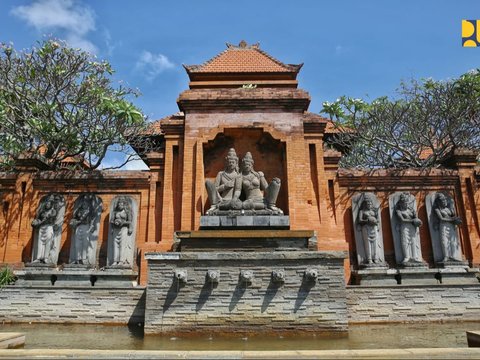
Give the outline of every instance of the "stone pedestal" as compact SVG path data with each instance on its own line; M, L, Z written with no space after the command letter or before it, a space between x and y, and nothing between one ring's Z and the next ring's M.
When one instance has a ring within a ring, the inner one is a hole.
M399 280L402 285L432 285L441 284L438 276L438 269L429 269L425 266L423 267L401 268L397 270L399 276Z
M476 276L480 269L477 268L470 268L466 265L464 266L450 266L440 269L438 269L442 285L443 284L478 284L479 282Z
M266 228L271 229L288 229L290 225L289 216L259 215L227 215L216 216L200 216L200 228L203 229L264 229Z
M369 286L374 285L385 286L390 285L394 285L398 283L396 277L397 273L397 269L388 269L385 265L384 267L368 268L369 269L358 270L353 273L357 280L357 285L365 285Z
M248 230L199 230L201 231L181 232L175 233L176 242L174 246L174 251L214 251L216 252L231 251L296 251L317 250L317 239L314 231L292 230L258 230L254 231Z
M16 284L22 286L43 286L66 287L89 287L96 286L118 288L133 287L136 283L138 273L131 270L113 270L105 269L104 271L82 268L78 264L77 267L72 267L61 269L33 269L27 268L23 270L14 271L18 279Z
M479 284L476 275L479 269L457 266L457 267L437 268L418 267L391 269L370 269L358 270L353 273L356 280L354 284L368 286L390 286L395 284L402 285L434 285L447 284L445 285Z

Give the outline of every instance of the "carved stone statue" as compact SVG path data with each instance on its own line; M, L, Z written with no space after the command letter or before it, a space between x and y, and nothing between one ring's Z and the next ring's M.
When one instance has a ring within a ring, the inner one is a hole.
M434 259L436 263L457 262L462 262L462 255L460 247L458 231L457 227L462 223L461 219L456 215L453 199L449 195L439 192L427 194L427 211L429 219L429 223L434 253Z
M268 209L276 213L283 213L280 209L276 207L276 202L281 184L280 179L274 178L270 184L268 184L262 171L257 172L253 169L254 161L250 152L247 152L242 161L242 165L241 174L235 179L235 187L232 202L234 204L234 208L238 208L241 194L245 195L245 199L241 205L241 209L248 210L259 210Z
M392 233L394 241L396 262L404 266L423 266L425 265L422 259L419 232L419 228L423 223L418 217L416 209L416 200L414 196L408 193L398 192L391 195L389 199Z
M385 264L383 246L383 239L381 231L381 220L379 212L379 204L378 200L373 193L362 193L355 195L352 199L352 211L354 223L358 262L360 266L375 267L380 266L384 268Z
M73 233L70 252L69 264L95 265L96 251L98 236L100 216L102 211L102 200L93 194L85 194L78 197L74 206L73 217L70 223Z
M137 215L137 208L135 200L128 196L119 196L113 200L111 207L110 218L109 244L108 255L108 266L131 268L133 266L135 242L136 221Z
M60 247L61 233L64 218L65 208L65 201L62 195L58 194L50 194L43 197L38 208L36 218L31 222L34 229L34 245L32 257L34 264L45 264L56 265L58 260L59 251Z
M237 212L242 214L281 215L283 214L282 210L276 207L276 201L280 190L281 182L279 178L275 178L268 184L262 171L253 170L254 161L250 152L247 152L242 161L241 172L238 171L238 158L233 148L229 150L226 159L226 167L224 171L219 172L214 183L207 180L206 187L210 202L212 204L211 208L207 211L206 215L218 215L221 211L232 212Z
M207 213L208 214L218 209L224 210L228 210L232 209L231 201L233 197L235 180L239 175L238 164L238 158L236 154L235 149L231 148L225 158L226 165L225 170L218 173L214 183L208 179L206 182L206 187L211 206Z

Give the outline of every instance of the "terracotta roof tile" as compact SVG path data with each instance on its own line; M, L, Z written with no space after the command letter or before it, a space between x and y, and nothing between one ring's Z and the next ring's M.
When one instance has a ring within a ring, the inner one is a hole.
M303 64L298 65L284 64L259 48L259 44L247 45L243 40L237 47L227 43L227 49L211 59L200 65L184 65L188 73L264 73L289 72L298 73Z
M179 121L183 121L184 119L184 113L182 112L177 112L177 113L170 115L155 121L150 124L147 129L145 133L147 135L163 135L164 133L162 129L162 125L164 124L175 123Z

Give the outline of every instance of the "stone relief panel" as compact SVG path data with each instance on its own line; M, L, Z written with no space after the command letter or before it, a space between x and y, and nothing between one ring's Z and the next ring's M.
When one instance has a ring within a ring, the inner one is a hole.
M97 196L93 194L82 194L75 201L72 219L70 223L72 230L72 235L69 262L71 264L85 265L89 267L94 267L96 263L96 253L100 222L100 218L103 208L102 200Z
M381 220L380 213L380 205L378 200L374 194L369 192L363 192L357 194L352 197L352 211L358 263L360 267L385 267L384 251Z
M110 209L110 226L108 236L108 244L107 267L132 268L134 263L135 243L138 208L137 202L131 196L118 196L113 199Z
M458 226L462 223L461 219L457 216L453 199L448 193L442 192L430 192L426 198L426 206L431 237L434 259L435 263L454 263L463 261L459 239Z
M31 224L33 228L34 232L32 259L32 265L41 264L57 265L60 247L62 229L65 211L65 201L63 195L53 193L44 196L41 200L37 210L37 214Z
M426 266L422 258L420 238L419 233L419 229L423 222L418 217L416 199L412 194L404 192L397 192L389 196L389 207L392 233L393 237L396 263L405 267Z

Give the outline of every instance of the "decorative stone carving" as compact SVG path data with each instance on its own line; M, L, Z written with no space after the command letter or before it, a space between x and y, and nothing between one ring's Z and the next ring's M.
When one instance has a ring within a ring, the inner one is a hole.
M405 267L420 266L426 266L422 259L419 231L419 228L423 223L418 217L416 209L416 199L412 194L400 192L396 192L389 197L389 206L392 232L394 243L396 263Z
M110 225L108 243L108 252L107 261L109 267L132 268L134 260L135 239L137 212L137 203L132 197L126 196L118 196L112 200L110 211Z
M213 213L216 210L229 210L233 208L231 201L233 197L235 181L239 174L238 163L238 158L234 149L232 147L225 158L225 169L218 173L214 183L208 179L205 184L211 206L206 215Z
M220 272L217 270L208 270L207 273L206 277L208 282L211 283L218 283L219 281L220 276Z
M63 196L59 194L50 194L43 197L40 202L39 206L37 210L37 214L31 225L34 229L34 243L32 256L33 264L44 264L55 265L57 264L60 247L61 234L65 211L65 201Z
M462 222L456 214L454 202L451 196L445 193L439 192L432 192L427 195L426 200L426 205L435 263L463 262L459 240L458 227Z
M187 270L182 270L176 269L175 272L174 276L178 283L182 284L186 284L187 283L188 273L187 275Z
M262 171L253 170L254 161L250 152L247 152L242 160L241 172L238 172L238 158L233 147L229 152L226 158L227 164L224 171L219 172L214 183L207 181L206 186L210 202L213 206L205 213L208 215L220 215L224 214L233 215L283 215L283 211L276 207L276 203L280 188L281 182L279 178L275 178L268 184Z
M279 284L283 284L285 281L285 271L282 269L278 270L273 270L272 273L272 279L273 283Z
M352 211L358 263L360 267L385 267L383 240L381 228L381 219L379 211L380 206L378 200L374 194L365 192L354 195L352 199Z
M249 270L241 270L240 273L239 278L241 283L246 284L250 284L253 280L254 276L253 271Z
M318 277L318 271L315 269L309 268L305 270L304 277L306 280L312 282L316 282L316 281Z
M262 171L257 172L253 169L254 161L250 152L247 152L242 160L242 166L240 175L236 178L235 185L235 189L232 201L233 203L237 202L233 207L238 206L241 194L243 193L245 199L242 203L241 208L245 210L262 210L267 209L277 214L284 214L281 210L276 207L276 202L281 184L280 179L274 177L270 184L268 184ZM261 194L263 190L265 194Z
M72 229L72 234L69 263L72 264L78 264L90 266L94 266L96 262L96 252L100 218L103 207L102 200L94 194L83 194L78 197L74 205L73 216L70 225Z

